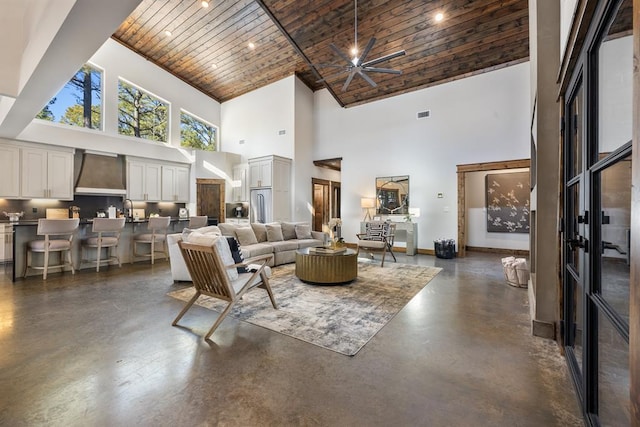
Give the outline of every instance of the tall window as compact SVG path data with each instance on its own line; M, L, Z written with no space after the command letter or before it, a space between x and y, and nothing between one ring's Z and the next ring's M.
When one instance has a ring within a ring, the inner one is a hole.
M217 151L217 132L216 127L205 122L183 111L181 113L181 146L199 149L207 151Z
M119 79L118 96L118 129L120 134L133 136L160 142L167 142L168 128L168 119L169 107L167 103L147 93L125 81Z
M101 101L102 81L102 71L91 65L87 64L82 67L60 91L38 114L36 118L44 120L95 129L102 129Z

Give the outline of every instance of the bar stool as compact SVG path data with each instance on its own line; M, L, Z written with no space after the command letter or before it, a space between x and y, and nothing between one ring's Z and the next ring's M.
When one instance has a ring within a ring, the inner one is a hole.
M171 217L150 217L147 224L147 228L150 232L137 235L134 235L132 241L132 254L131 263L133 263L136 256L145 256L151 258L151 264L154 264L155 254L157 252L162 252L167 260L169 259L167 248L166 239L167 234L170 223ZM138 244L146 244L150 245L150 254L138 254L136 250ZM156 244L162 244L162 250L156 250Z
M118 248L121 232L125 224L125 218L93 218L92 232L98 235L84 239L82 245L82 249L92 248L96 248L96 261L85 259L82 261L96 263L96 272L99 272L100 264L103 262L117 261L119 267L121 267L121 262L118 253ZM102 260L102 249L107 248L107 257ZM111 250L115 248L115 254Z
M190 229L194 229L203 227L207 226L208 222L208 216L204 215L206 216L191 216L190 219L188 227Z
M24 273L24 277L27 277L28 268L43 270L43 281L47 278L48 269L53 268L63 268L68 265L74 275L75 273L72 257L72 241L79 224L79 218L71 219L38 219L37 235L44 236L44 240L35 240L27 243L27 249ZM43 266L33 266L33 252L44 253L44 259ZM59 252L59 264L55 265L49 265L49 260L50 252ZM67 253L67 261L65 262L63 257L65 250ZM67 237L60 239L52 239L51 237Z

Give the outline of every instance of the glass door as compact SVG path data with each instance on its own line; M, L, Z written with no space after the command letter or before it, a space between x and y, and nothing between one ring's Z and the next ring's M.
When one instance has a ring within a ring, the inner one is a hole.
M599 1L582 55L565 98L564 141L564 251L562 337L568 363L588 425L618 426L631 424L629 389L630 385L629 354L630 244L631 240L632 90L633 52L631 0Z

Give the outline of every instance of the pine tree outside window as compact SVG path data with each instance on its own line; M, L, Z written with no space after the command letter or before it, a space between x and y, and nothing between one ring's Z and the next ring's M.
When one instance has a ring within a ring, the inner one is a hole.
M217 151L217 128L214 126L184 111L181 111L181 146L198 149L206 151Z
M102 106L101 102L102 88L102 71L91 64L85 64L44 108L36 115L37 119L100 130L102 129Z
M120 78L118 88L118 130L120 134L146 139L159 142L167 142L168 130L169 104L133 85L121 79Z

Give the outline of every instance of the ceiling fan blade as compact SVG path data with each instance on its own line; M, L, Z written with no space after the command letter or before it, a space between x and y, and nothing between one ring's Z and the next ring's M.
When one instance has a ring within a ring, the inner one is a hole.
M347 89L352 80L356 73L356 71L352 70L347 78L347 79L342 88L342 92L346 92Z
M361 64L362 67L366 67L374 65L394 58L405 55L405 51L403 50L387 55L383 56L373 60Z
M375 43L377 38L373 37L369 40L369 41L358 60L358 65L360 65L365 61L366 57Z
M344 60L350 65L353 65L351 59L342 52L332 43L331 42L330 46L332 50L336 53Z
M363 67L363 70L369 72L375 72L393 74L399 75L403 72L400 70L391 69L387 68L364 67Z
M373 87L377 87L377 85L365 72L359 71L358 74Z

